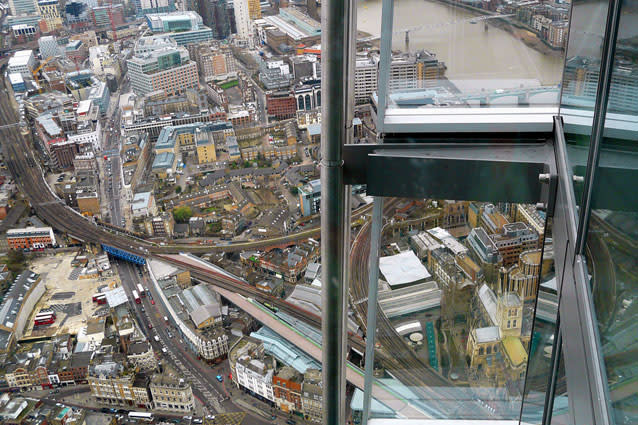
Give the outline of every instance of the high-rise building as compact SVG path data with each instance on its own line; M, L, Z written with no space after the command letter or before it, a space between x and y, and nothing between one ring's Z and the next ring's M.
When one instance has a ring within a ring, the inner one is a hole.
M231 29L226 0L202 0L198 2L198 10L203 19L205 25L211 28L214 38L219 40L227 38L231 34Z
M199 81L196 62L190 60L188 52L184 47L177 46L176 42L167 37L159 37L145 37L139 40L135 50L135 55L127 61L129 75L131 83L131 87L136 94L143 95L154 91L161 90L167 95L172 95L181 93L188 89L199 87Z
M249 11L248 0L234 0L234 12L235 20L237 28L237 36L241 39L246 41L249 45L252 41L252 23L250 18Z

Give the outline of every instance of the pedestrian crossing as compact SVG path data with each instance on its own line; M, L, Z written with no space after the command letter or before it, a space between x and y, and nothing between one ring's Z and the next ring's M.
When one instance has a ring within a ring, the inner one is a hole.
M204 419L204 425L241 425L246 417L246 412L234 412L230 413L223 413L215 415L215 419L208 418Z
M207 387L192 373L190 369L185 366L181 360L177 357L173 351L168 351L168 354L172 361L177 367L188 382L200 392L204 396L204 400L202 400L206 406L211 407L215 412L219 412L223 410L219 400L223 397L213 389L217 393L214 396Z

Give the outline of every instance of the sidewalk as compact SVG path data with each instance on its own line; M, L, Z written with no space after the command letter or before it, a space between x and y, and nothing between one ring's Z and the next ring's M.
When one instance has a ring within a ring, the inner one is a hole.
M309 422L298 416L293 414L292 417L287 413L283 412L277 408L273 408L266 403L252 396L233 386L233 393L231 397L234 404L256 414L266 419L273 421L274 424L285 424L288 419L292 419L299 425L315 425L313 422ZM276 415L276 419L272 419L272 415Z

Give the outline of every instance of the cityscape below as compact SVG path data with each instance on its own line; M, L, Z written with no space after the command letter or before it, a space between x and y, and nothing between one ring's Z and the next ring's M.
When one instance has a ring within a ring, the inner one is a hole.
M320 0L122 0L10 0L0 4L0 65L3 87L0 102L0 419L3 424L323 424L321 203L322 197L322 6ZM385 198L379 250L377 319L370 418L519 420L525 399L543 404L552 357L559 299L551 222L543 208L533 204L462 199ZM592 109L596 98L602 60L583 51L566 58L571 2L559 0L431 0L396 2L387 75L382 75L381 1L359 0L356 51L351 79L353 102L352 143L377 143L379 107L416 113L438 108L542 107ZM365 422L365 369L374 198L362 184L349 186L347 355L345 412L348 425ZM614 114L637 114L635 38L621 39L608 108ZM605 341L606 353L620 353L632 315L614 315L615 345ZM610 229L597 242L613 248L625 242ZM622 220L618 212L595 213L595 223ZM624 369L617 376L618 384L635 379L635 372ZM567 410L567 397L555 397L554 410Z

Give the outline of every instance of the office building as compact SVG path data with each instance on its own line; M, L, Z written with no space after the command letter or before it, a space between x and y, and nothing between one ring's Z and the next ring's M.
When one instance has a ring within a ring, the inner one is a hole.
M9 3L9 8L11 12L11 15L15 16L22 15L32 15L37 13L36 3L35 0L9 0L8 5Z
M198 88L199 81L196 63L189 59L188 51L184 48L177 46L175 42L170 43L165 37L159 41L154 37L152 41L147 37L139 40L135 55L127 61L128 73L133 91L139 95L143 95L160 90L168 96L183 93L186 89ZM145 44L137 52L140 43Z
M502 233L490 235L500 254L503 259L503 265L506 267L518 262L520 254L524 251L534 250L538 248L539 235L530 228L527 224L520 222L504 224Z
M252 22L250 17L249 8L249 0L234 0L234 13L235 21L237 29L237 36L242 40L243 40L250 45L252 42Z
M37 0L37 13L41 16L45 23L46 28L45 32L50 32L58 30L62 28L62 20L60 12L59 4L58 0Z
M226 39L231 33L231 27L226 0L206 0L198 2L198 10L203 19L204 24L212 30L214 39L221 40Z
M321 34L321 26L319 22L302 13L301 11L292 7L280 7L278 15L266 16L262 18L269 27L264 29L267 44L277 53L292 52L299 44L303 44L307 46L312 46L320 42Z
M97 29L110 31L124 24L124 8L122 4L110 4L112 5L100 6L92 8L90 13L92 22Z
M182 46L189 44L204 42L213 39L213 34L211 29L203 25L203 18L195 12L191 11L175 12L167 13L147 14L146 19L148 27L154 34L165 33L179 45Z
M135 0L134 2L136 7L137 15L141 16L152 13L166 13L170 12L175 11L176 7L175 1L167 0Z
M35 58L34 54L32 50L21 50L15 52L12 57L8 60L7 69L8 73L18 73L25 77L32 77L32 72L35 67Z
M55 36L43 36L38 39L38 44L40 53L42 60L52 57L60 56L62 52Z

